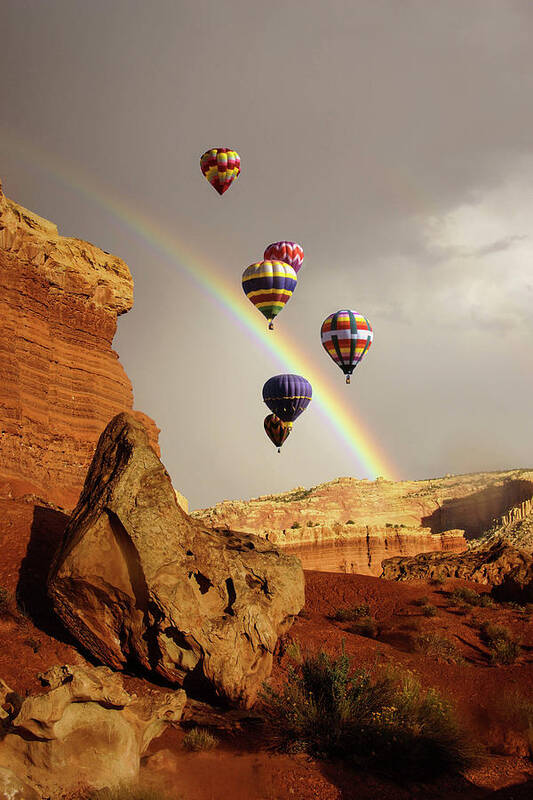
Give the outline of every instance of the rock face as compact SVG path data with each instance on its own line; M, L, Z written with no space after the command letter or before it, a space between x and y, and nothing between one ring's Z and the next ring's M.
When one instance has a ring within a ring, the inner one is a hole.
M459 552L466 549L468 539L477 537L497 520L519 520L528 511L533 495L533 471L516 470L502 473L483 473L420 481L393 482L381 479L372 482L343 477L310 489L298 488L285 494L260 497L247 502L225 501L211 508L193 512L194 517L215 529L231 529L259 535L299 557L305 569L362 573L380 576L382 559L393 556L409 556L432 551Z
M101 661L119 670L132 662L180 686L205 678L223 698L249 705L271 670L272 657L278 636L287 630L304 603L304 585L302 568L296 558L279 554L272 546L253 537L205 530L179 507L168 474L150 446L144 427L129 414L120 414L110 422L99 441L80 499L66 530L64 540L49 578L49 595L62 621L81 643Z
M17 788L21 798L52 797L84 787L98 789L134 780L138 777L141 756L145 753L151 740L161 734L167 725L180 721L186 699L185 692L181 690L140 698L125 691L121 676L104 667L94 668L64 665L55 667L40 676L43 683L48 683L52 689L46 693L13 700L8 714L2 722L4 736L0 742L0 793L3 783Z
M111 346L118 317L133 306L133 281L127 266L123 261L84 241L60 236L55 225L5 198L0 186L0 498L16 498L31 494L69 510L75 505L98 437L109 420L121 410L131 410L133 402L132 387ZM157 428L150 419L142 417L150 432L152 444L157 448Z
M463 531L447 531L441 534L432 534L429 529L413 529L387 528L385 532L369 527L366 531L359 529L353 534L353 526L338 527L338 539L325 538L313 544L285 545L284 552L294 554L300 559L304 570L351 573L379 576L383 559L401 555L412 556L422 552L430 552L434 551L451 552L463 551L467 546Z
M533 497L533 471L515 470L509 472L462 475L429 480L396 482L380 479L372 482L350 478L341 478L309 489L299 488L285 494L264 496L248 501L225 501L213 507L195 512L193 516L211 527L225 527L265 537L279 545L317 544L323 541L357 537L363 534L392 534L396 527L406 536L419 533L439 534L456 529L465 531L467 538L475 538L514 507Z
M490 546L474 547L461 554L427 553L411 558L396 557L383 561L382 577L391 580L404 580L436 578L440 579L457 578L497 586L505 584L510 595L513 580L515 585L515 594L519 594L516 588L519 584L524 589L533 576L533 559L532 555L509 544L504 540L496 540Z

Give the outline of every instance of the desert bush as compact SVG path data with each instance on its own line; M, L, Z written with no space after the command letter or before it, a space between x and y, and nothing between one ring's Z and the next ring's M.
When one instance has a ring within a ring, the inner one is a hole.
M121 786L113 788L106 788L84 795L87 800L165 800L166 796L160 792L152 788L129 785L126 784Z
M492 664L508 665L514 663L520 654L520 641L514 637L511 631L503 626L498 625L488 622L486 622L480 625L480 634L482 639L489 648L489 656Z
M453 641L442 635L437 633L421 633L415 638L414 643L415 649L429 657L441 662L456 663L460 663L464 660L457 646Z
M443 578L436 576L429 578L429 582L431 586L435 586L438 587L442 586L445 582Z
M473 760L475 748L459 726L449 705L433 690L424 690L410 673L401 675L383 672L374 676L366 669L352 670L349 657L343 651L335 659L323 652L305 658L300 666L289 671L286 683L279 691L266 686L263 696L265 711L279 745L290 750L304 750L315 756L339 758L355 767L386 773L394 777L413 781L434 778L442 774L464 770Z
M336 609L330 616L330 619L341 622L355 621L362 617L370 616L370 607L366 603L345 608Z
M215 748L219 742L218 738L212 734L206 729L196 727L187 732L183 739L183 745L185 749L192 751L207 751Z
M418 606L418 607L427 605L429 602L429 597L427 596L422 596L424 597L414 599L412 602L413 605Z
M422 614L427 617L433 617L437 615L437 608L433 605L432 605L428 603L423 606L422 607Z
M9 607L9 599L10 597L8 592L5 588L0 586L0 614L4 614L8 611Z
M349 631L353 633L371 638L376 638L379 633L379 627L374 617L369 615L358 618L350 627Z
M473 590L466 588L457 588L450 593L450 598L456 605L466 605L484 607L489 607L494 605L494 601L490 595L486 593L479 593Z
M351 519L350 519L346 521L346 524L349 525L353 525L356 523Z
M291 529L299 529L301 526L299 522L297 521L296 521L291 525Z

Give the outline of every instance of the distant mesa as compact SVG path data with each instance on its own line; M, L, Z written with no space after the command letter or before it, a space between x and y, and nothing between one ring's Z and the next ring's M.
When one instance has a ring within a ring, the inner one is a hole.
M395 482L379 478L373 482L344 477L309 489L301 487L283 494L263 496L249 501L226 501L213 507L193 512L193 517L214 528L226 528L255 534L299 556L305 568L381 575L381 560L398 555L406 556L431 551L457 552L466 549L468 541L480 536L499 520L519 514L523 503L529 503L533 497L533 470L514 470L505 472L469 474L428 480Z

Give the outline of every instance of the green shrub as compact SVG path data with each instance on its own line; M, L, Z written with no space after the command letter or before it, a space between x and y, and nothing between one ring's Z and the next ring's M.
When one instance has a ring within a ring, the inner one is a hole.
M427 617L433 617L437 615L437 609L435 606L428 603L423 606L422 607L422 614Z
M494 605L494 601L490 595L486 593L479 593L473 590L466 588L459 588L454 590L450 593L450 597L453 602L458 605L466 605L484 607L489 607Z
M362 617L368 617L370 614L370 607L366 604L361 604L346 608L336 609L330 617L330 619L340 622L348 622L355 621Z
M349 631L353 633L371 638L376 638L379 633L379 627L374 617L370 616L363 616L356 621L350 626Z
M489 648L489 656L492 664L506 665L513 664L517 659L521 652L520 643L506 627L486 622L480 626L480 634L482 639Z
M216 737L207 730L203 728L193 728L183 737L183 745L185 749L192 751L207 751L213 749L218 745L219 741Z
M437 633L421 633L415 639L415 649L429 657L441 662L454 663L460 663L464 660L456 644L448 638Z
M263 695L265 712L280 745L290 750L304 750L317 757L339 758L357 768L380 772L411 781L431 779L445 773L461 772L472 763L475 750L467 736L460 728L450 707L435 690L424 690L411 674L397 675L385 673L374 676L365 668L352 671L349 657L343 651L336 659L323 652L305 658L300 666L289 671L287 681L279 691L266 686Z

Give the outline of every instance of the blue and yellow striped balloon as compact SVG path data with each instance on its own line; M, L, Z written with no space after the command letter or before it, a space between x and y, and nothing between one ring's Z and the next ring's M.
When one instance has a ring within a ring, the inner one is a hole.
M242 278L242 287L247 297L266 318L269 322L269 329L273 330L273 319L283 308L292 295L297 283L297 276L295 270L289 265L281 261L275 261L266 260L250 265L244 272Z

